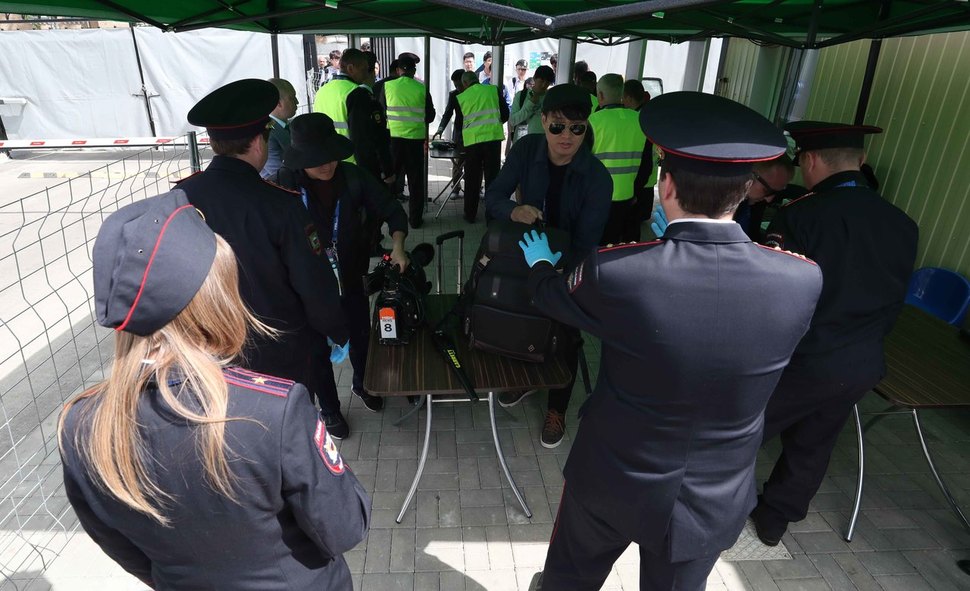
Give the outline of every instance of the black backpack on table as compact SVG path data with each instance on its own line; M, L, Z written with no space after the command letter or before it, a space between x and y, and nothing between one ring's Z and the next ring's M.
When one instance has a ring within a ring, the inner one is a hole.
M495 220L490 223L482 240L469 278L464 287L459 309L461 314L463 331L473 348L525 361L544 362L555 353L561 339L559 323L545 315L533 305L527 287L530 270L518 244L525 232L535 230L547 234L552 252L566 253L569 245L569 235L560 229L539 227L517 222ZM562 270L562 258L556 268Z

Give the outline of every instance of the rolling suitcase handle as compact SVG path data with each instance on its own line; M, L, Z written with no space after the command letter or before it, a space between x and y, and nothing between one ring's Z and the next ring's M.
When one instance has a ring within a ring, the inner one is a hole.
M442 294L442 273L443 259L442 255L444 242L458 237L458 246L459 252L457 274L457 293L460 293L463 285L462 277L463 271L463 252L464 230L457 230L437 236L435 242L438 250L437 255L436 280L436 294Z

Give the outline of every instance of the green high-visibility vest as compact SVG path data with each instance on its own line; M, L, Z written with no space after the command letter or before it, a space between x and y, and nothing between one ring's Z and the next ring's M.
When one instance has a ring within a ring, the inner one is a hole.
M457 99L463 116L462 139L465 146L504 139L504 132L500 116L498 91L495 86L482 84L474 84L457 95Z
M425 85L407 76L402 76L385 83L384 88L387 110L387 126L391 137L395 138L416 139L427 139L427 125L425 121L427 91Z
M594 135L592 152L607 168L613 180L612 201L624 201L634 197L634 181L640 166L642 155L646 142L646 138L639 125L639 113L631 109L621 108L607 108L592 114L588 119Z
M333 120L335 128L338 134L349 137L347 98L351 92L358 88L357 84L350 80L342 79L334 79L319 88L315 96L313 111L325 114ZM356 163L352 154L344 161Z

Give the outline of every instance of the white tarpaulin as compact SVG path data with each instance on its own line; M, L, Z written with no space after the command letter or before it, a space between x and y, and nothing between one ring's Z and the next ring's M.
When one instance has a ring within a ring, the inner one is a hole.
M176 136L193 129L186 121L186 113L197 100L224 83L247 77L266 79L272 75L271 35L212 29L174 34L147 27L135 27L134 41L130 29L7 31L0 34L0 99L15 99L13 103L0 106L0 114L10 139L79 138L152 135L135 54L136 40L155 125L155 136ZM477 68L489 46L461 45L432 38L429 89L440 121L451 86L450 73L462 67L462 56L467 50L475 54ZM667 92L681 89L688 46L649 41L643 75L662 78ZM504 83L514 75L513 64L520 59L529 61L529 75L558 51L558 40L544 38L507 46L504 52ZM279 35L280 75L294 84L299 100L307 96L302 40L301 35ZM628 45L608 47L580 43L575 53L598 75L625 71ZM422 57L417 76L424 78L425 38L396 38L395 52L411 51ZM711 59L707 69L716 68L716 59ZM309 105L301 105L299 112L306 112Z
M178 135L193 129L186 121L186 113L202 97L222 85L243 78L267 79L273 76L271 37L267 34L241 32L219 29L200 30L188 35L166 33L154 28L141 27L136 29L139 49L148 89L161 96L151 100L158 133L166 135ZM279 35L280 76L294 85L298 99L307 95L301 35Z
M129 30L91 30L53 31L6 31L0 34L0 98L23 97L27 102L18 113L4 112L1 116L10 139L114 136L118 134L145 136L151 135L143 99L133 95L139 92L141 85Z
M147 136L151 133L130 29L93 29L85 30L7 31L0 34L0 99L24 97L27 105L9 107L0 112L9 138L18 139ZM151 100L156 136L180 135L192 129L184 118L192 105L210 91L227 82L248 77L265 79L272 76L271 35L214 29L175 34L146 27L135 27L135 32L147 89L154 96ZM294 83L299 98L305 96L305 73L301 35L279 35L280 75Z

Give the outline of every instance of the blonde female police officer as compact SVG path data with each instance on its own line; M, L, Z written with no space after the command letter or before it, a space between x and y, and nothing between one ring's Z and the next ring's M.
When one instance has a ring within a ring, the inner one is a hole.
M84 529L113 560L153 589L232 589L237 590L352 589L351 576L342 555L360 542L367 532L371 500L341 458L302 385L234 366L249 329L272 334L247 311L239 295L236 258L227 243L212 232L180 190L125 206L104 221L93 250L95 302L99 324L117 330L111 377L70 401L61 416L59 435L66 493Z
M801 257L753 244L731 217L751 182L751 162L774 158L786 149L783 134L755 111L727 99L699 93L674 92L648 102L639 121L648 139L664 152L659 179L661 202L671 223L660 241L603 248L583 260L566 280L548 263L557 260L543 237L528 235L521 245L532 269L528 284L536 306L555 318L602 339L601 371L564 469L565 487L543 573L543 591L600 589L614 562L631 542L639 543L641 590L701 590L720 552L734 543L755 501L754 462L761 440L763 411L789 357L808 327L823 281L817 265Z

